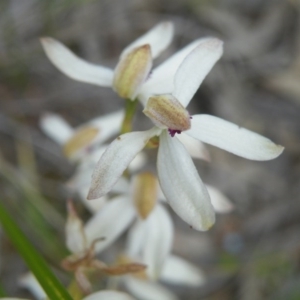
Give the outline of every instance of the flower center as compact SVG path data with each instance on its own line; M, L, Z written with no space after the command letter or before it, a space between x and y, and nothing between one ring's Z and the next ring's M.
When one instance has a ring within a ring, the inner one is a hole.
M150 97L144 110L144 114L148 116L154 123L157 126L164 129L168 129L169 132L172 137L177 133L179 134L183 131L190 129L191 126L189 113L175 97L171 95L159 95L157 96Z

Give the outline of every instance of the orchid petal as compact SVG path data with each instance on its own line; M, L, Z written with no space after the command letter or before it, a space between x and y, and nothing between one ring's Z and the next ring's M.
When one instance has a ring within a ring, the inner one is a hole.
M46 38L41 38L41 42L46 54L52 63L63 73L72 79L84 82L101 86L105 86L109 87L112 86L113 75L113 71L111 69L104 67L95 65L85 61L78 57L67 48L63 44L56 40L49 37L44 37Z
M187 261L179 257L174 255L169 255L163 267L162 272L160 279L166 282L177 285L199 286L205 284L205 277L202 271Z
M135 300L132 297L125 293L111 290L104 290L106 291L102 291L91 294L83 299L84 300Z
M174 85L173 96L177 98L185 108L187 106L192 98L204 79L210 71L214 65L221 56L223 52L223 42L218 39L214 38L207 38L204 42L200 43L183 61L179 67L176 73L174 81Z
M78 216L74 206L71 200L69 200L67 204L68 217L67 220L65 228L66 236L66 245L69 250L73 253L80 253L84 252L87 248L87 242L83 226L83 222L82 221Z
M113 136L114 135L118 134L120 131L121 125L124 118L124 110L121 110L114 112L94 119L82 126L94 126L99 129L99 133L95 140L94 139L93 144L98 143L102 143Z
M164 130L160 137L160 143L158 152L157 167L160 184L163 192L169 204L180 217L196 230L207 230L212 226L215 220L215 214L207 191L199 176L191 158L182 144L178 140L177 138L171 138L166 130Z
M88 193L88 189L90 188L86 188L85 190L80 190L79 193L81 197L82 202L89 211L94 214L96 213L105 206L108 201L108 199L106 195L96 199L92 200L87 200L86 197Z
M129 225L133 220L135 216L135 212L134 208L127 197L119 196L109 202L96 214L89 220L85 226L85 231L88 242L90 244L98 238L104 237L105 240L98 242L95 246L95 251L99 253L110 245L126 230Z
M155 280L159 278L163 264L170 252L172 247L174 226L171 219L169 214L166 210L162 205L157 205L153 211L146 220L147 233L144 242L142 257L144 263L148 266L146 271L150 279Z
M274 159L280 155L284 149L282 146L274 144L272 141L258 134L241 127L237 125L211 115L195 115L191 121L192 125L190 130L186 131L185 133L204 142L220 148L237 155L252 160L256 160L260 161Z
M146 222L141 220L138 220L130 229L128 235L126 249L126 254L130 257L134 259L136 259L140 254L143 247L147 232L147 229Z
M143 103L144 107L149 97L153 95L164 94L172 94L174 87L174 78L177 70L187 55L194 49L201 44L205 42L209 38L201 38L189 44L181 50L177 52L164 62L154 69L150 77L144 84L141 88L140 92L138 96L139 100Z
M234 206L227 197L216 188L207 184L205 184L211 199L212 204L214 208L215 212L220 213L227 213L231 212L234 208Z
M131 172L134 172L140 169L145 165L147 161L147 157L145 153L143 152L141 152L137 154L137 155L132 161L129 165L128 167Z
M149 44L151 48L152 57L155 58L164 50L168 47L172 40L174 33L174 27L172 23L170 22L162 22L153 28L135 41L126 47L123 51L121 55L121 58L125 56L127 54L133 49L140 46L147 44Z
M91 187L87 198L90 200L98 198L104 195L111 190L111 189L136 155L144 148L150 138L158 134L159 134L159 129L155 127L147 131L126 133L120 136L109 145L97 164L93 173Z
M61 145L65 143L74 133L74 129L60 116L56 114L52 113L45 113L40 120L40 126L43 132L52 139L56 142Z
M68 139L64 145L64 150L65 154L69 159L73 160L77 160L83 158L85 161L87 156L91 157L97 155L97 151L93 151L93 153L89 155L87 150L95 144L99 144L116 134L119 133L123 118L124 118L124 112L125 111L122 110L103 116L94 119L80 126L74 130L73 135ZM96 160L96 162L99 158L99 155Z
M139 299L148 300L178 300L177 296L173 294L173 293L162 286L161 285L154 282L143 280L138 279L131 276L127 276L125 282L125 284L127 288L133 295Z
M184 145L190 155L194 158L196 158L201 159L206 161L210 161L210 157L209 153L204 144L200 141L191 137L183 132L182 133L177 135L178 140Z
M47 296L40 284L37 280L35 276L31 273L28 273L21 277L21 278L19 281L19 286L25 288L31 292L31 293L36 299L41 300L47 299ZM8 299L12 300L13 299L18 299L16 298L1 298L2 300L4 299Z

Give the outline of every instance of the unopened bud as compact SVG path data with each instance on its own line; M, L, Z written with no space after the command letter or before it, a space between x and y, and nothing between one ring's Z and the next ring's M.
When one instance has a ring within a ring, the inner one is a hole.
M137 95L138 91L140 87L146 79L151 69L152 65L152 58L150 45L146 44L146 45L141 46L134 49L125 56L121 58L115 70L114 74L113 87L120 97L128 99L134 100Z
M156 125L161 128L168 128L168 129L179 133L182 131L188 130L191 127L190 116L187 110L183 106L174 96L170 95L161 95L150 97L144 110L143 109L144 114L150 118L154 123Z

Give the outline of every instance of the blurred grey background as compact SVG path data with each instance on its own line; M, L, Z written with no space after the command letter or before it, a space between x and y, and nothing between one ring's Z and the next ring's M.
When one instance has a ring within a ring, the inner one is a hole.
M40 116L47 111L59 113L75 126L123 106L123 102L112 90L73 81L62 74L47 60L39 42L40 36L51 36L63 42L81 57L89 61L113 68L117 63L119 54L127 44L161 21L169 20L175 23L175 37L172 44L155 63L158 63L194 39L204 36L214 36L224 40L224 55L206 79L188 109L193 113L206 113L218 116L266 136L285 147L285 151L278 159L267 162L254 162L246 160L212 147L208 148L212 157L211 163L196 161L199 171L205 182L217 187L231 199L235 206L235 211L227 215L218 215L216 225L207 233L200 233L192 230L175 215L176 231L173 251L204 269L208 277L207 284L200 288L170 287L183 299L232 300L288 299L295 300L300 299L300 146L300 1L296 0L186 0L118 0L114 1L96 0L0 0L0 86L1 200L8 208L33 242L63 278L58 259L63 257L51 239L37 231L36 224L41 224L63 244L63 227L65 215L65 200L68 195L63 187L64 182L71 176L74 169L63 156L60 147L45 136L41 131L38 124ZM10 296L30 295L16 285L17 279L27 269L8 240L2 234L0 281ZM37 190L41 203L39 213L53 213L45 225L44 219L25 203L32 201L32 190L28 193L28 185ZM89 215L82 209L82 214Z

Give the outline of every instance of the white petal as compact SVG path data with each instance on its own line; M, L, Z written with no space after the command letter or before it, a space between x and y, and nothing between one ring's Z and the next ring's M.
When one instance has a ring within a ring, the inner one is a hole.
M120 136L112 142L101 157L95 168L94 172L92 176L92 180L91 187L89 192L88 199L95 199L100 197L104 195L111 190L111 189L136 155L144 148L150 138L158 134L160 130L155 127L147 131L141 132L133 132L124 134Z
M185 132L187 134L206 143L207 143L225 150L242 157L253 160L268 160L273 159L280 155L284 149L282 146L274 144L272 141L258 134L243 128L237 125L211 115L194 115L191 121L191 129Z
M145 221L146 225L146 235L144 241L142 257L143 258L142 262L147 265L146 271L150 279L155 280L159 278L163 265L165 261L171 250L172 245L173 241L173 230L174 232L173 224L168 212L166 210L162 205L158 204L153 211L148 217Z
M175 76L174 85L174 90L172 94L180 101L182 105L186 107L189 103L195 93L204 79L210 71L214 65L221 56L223 52L223 42L215 38L208 38L194 49L183 61L177 71Z
M47 296L43 289L35 277L32 273L27 273L26 275L22 276L22 277L19 281L19 285L24 288L28 289L34 296L36 299L41 300L47 299ZM9 299L14 299L12 298L6 298Z
M132 297L125 293L111 290L104 290L106 291L102 291L91 294L83 299L84 300L135 300Z
M104 146L86 155L83 160L80 161L75 173L72 177L67 183L67 187L73 191L80 192L81 194L85 193L83 191L89 190L91 180L91 176L96 165L99 159L105 151L107 147L108 146ZM87 191L84 197L86 198L87 194Z
M141 88L140 92L138 96L139 99L145 106L147 101L150 96L158 94L172 94L174 87L174 78L177 70L184 59L188 54L207 38L199 39L191 43L176 53L157 67L153 71L149 78L144 84Z
M146 163L147 161L147 157L145 153L143 152L141 152L137 154L137 155L132 161L128 167L131 172L133 172L137 171L143 167Z
M119 110L119 111L102 116L94 119L77 127L74 133L73 139L69 140L69 145L65 146L65 151L70 159L76 161L80 159L86 160L86 156L97 155L95 150L91 155L91 151L95 145L98 146L106 140L119 133L122 123L124 116L124 110ZM88 134L92 134L91 138L87 139ZM97 162L100 156L98 156L96 162ZM85 141L83 142L80 145L80 141Z
M120 177L117 182L113 187L111 191L113 193L128 195L128 193L130 186L128 179L127 179L124 177Z
M87 189L80 191L79 192L82 201L85 206L90 212L94 214L96 213L105 206L108 201L108 200L107 196L103 196L97 199L92 200L88 200L86 199L88 192L89 187Z
M133 276L127 276L125 282L125 284L127 288L133 295L139 299L146 300L178 300L177 296L173 294L173 293L162 286L156 283L144 280L140 280L132 277Z
M101 86L112 86L113 72L111 69L89 63L78 57L62 44L57 40L47 37L41 39L41 43L48 57L53 64L62 72L69 77L76 80L84 82Z
M197 230L207 230L214 224L215 216L213 208L207 191L199 176L191 158L182 144L178 141L177 137L171 138L166 130L160 135L160 143L158 152L157 167L159 180L162 190L165 195L168 202L177 214L192 227Z
M180 134L176 135L176 136L179 140L185 147L189 153L193 158L196 158L208 161L210 161L210 157L209 153L207 149L203 143L196 139L192 138L183 132Z
M220 213L227 213L231 212L234 208L234 206L227 197L216 188L207 184L205 184L211 199L212 204L214 208L215 212Z
M85 226L85 230L87 238L89 244L93 242L95 239L103 237L106 239L101 241L96 244L96 251L97 253L108 247L110 245L124 232L132 221L135 216L135 212L134 208L128 198L120 196L114 199L109 202L96 214L89 220Z
M160 279L169 283L177 285L199 286L205 283L205 277L202 271L187 261L177 256L169 255L163 267L162 273Z
M69 250L73 253L81 253L87 249L87 242L83 226L83 222L82 221L78 216L72 201L70 199L67 204L68 215L66 224L65 228L66 238L66 245Z
M74 129L60 116L56 114L52 113L46 113L41 117L40 122L40 126L43 132L56 142L61 145L65 143L73 135L74 131Z
M140 257L141 251L145 242L144 241L146 237L147 231L146 221L138 220L130 229L128 235L126 247L126 254L130 257L134 259Z
M132 43L124 49L121 55L122 58L124 56L133 49L140 46L147 44L149 44L151 48L152 57L155 58L164 50L168 47L172 40L174 33L174 27L172 23L170 22L163 22L157 25L145 34Z
M90 125L94 126L99 129L99 133L98 135L93 142L93 144L98 143L102 143L113 136L119 133L124 117L124 110L121 110L114 112L94 119L80 127L78 129L85 126L90 126Z

